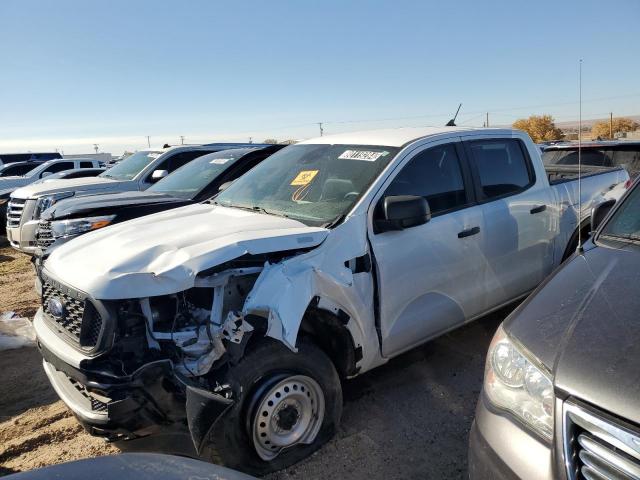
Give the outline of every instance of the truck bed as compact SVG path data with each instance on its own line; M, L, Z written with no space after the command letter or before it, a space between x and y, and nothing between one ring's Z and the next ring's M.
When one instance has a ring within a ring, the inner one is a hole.
M556 185L573 180L577 180L578 176L578 169L577 165L546 165L544 166L550 185ZM582 178L585 178L612 172L617 171L624 171L623 167L604 167L584 165L581 167L582 173Z

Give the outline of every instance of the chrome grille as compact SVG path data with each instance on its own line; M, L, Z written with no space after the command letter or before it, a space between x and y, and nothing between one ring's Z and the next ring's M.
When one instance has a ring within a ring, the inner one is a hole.
M65 331L71 339L82 347L91 348L97 344L102 327L102 319L99 313L91 303L78 295L72 295L71 292L64 292L45 279L43 279L42 288L42 305L44 313L54 322ZM64 307L64 314L61 316L55 316L50 310L49 300L55 297L59 298Z
M22 216L26 201L23 199L11 198L8 204L7 213L7 227L16 227L20 226Z
M640 479L640 431L624 422L603 413L597 412L567 401L564 408L564 436L565 454L568 477L573 480L621 480Z
M43 220L39 222L37 234L37 244L39 248L45 249L55 242L54 240L51 228L51 222Z

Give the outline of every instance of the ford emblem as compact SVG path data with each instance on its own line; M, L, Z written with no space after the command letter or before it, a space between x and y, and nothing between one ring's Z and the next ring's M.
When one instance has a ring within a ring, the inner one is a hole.
M64 305L60 298L56 297L52 297L48 299L47 304L48 309L51 315L57 318L61 318L65 315L65 310Z

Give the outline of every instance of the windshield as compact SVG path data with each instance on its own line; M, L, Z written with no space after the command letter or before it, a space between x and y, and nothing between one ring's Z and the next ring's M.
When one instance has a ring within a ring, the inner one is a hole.
M163 153L159 151L140 151L128 157L117 164L115 166L99 175L99 176L118 180L131 180L142 171L145 167Z
M304 144L289 146L271 156L236 181L216 197L215 203L225 206L250 209L292 218L309 225L318 226L328 224L347 214L354 204L396 154L400 148L381 146L347 145L319 145Z
M614 237L621 239L640 240L640 188L635 187L620 206L614 213L603 229L600 235Z
M240 158L255 149L233 149L213 153L202 156L190 162L150 187L148 190L153 192L164 193L181 198L188 199L192 199L232 165Z

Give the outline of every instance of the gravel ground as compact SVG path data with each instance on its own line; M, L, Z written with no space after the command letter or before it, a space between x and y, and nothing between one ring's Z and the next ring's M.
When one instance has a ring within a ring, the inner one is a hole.
M413 350L343 385L345 402L341 429L337 437L310 458L293 467L269 476L271 480L343 478L368 480L392 478L397 479L410 478L457 479L466 478L467 440L483 375L485 353L495 330L509 310L503 310ZM42 370L38 352L34 348L0 351L0 475L66 461L118 452L115 448L84 433L50 387ZM27 258L7 248L0 248L0 311L13 310L24 316L34 315L38 299L33 291L33 274Z

